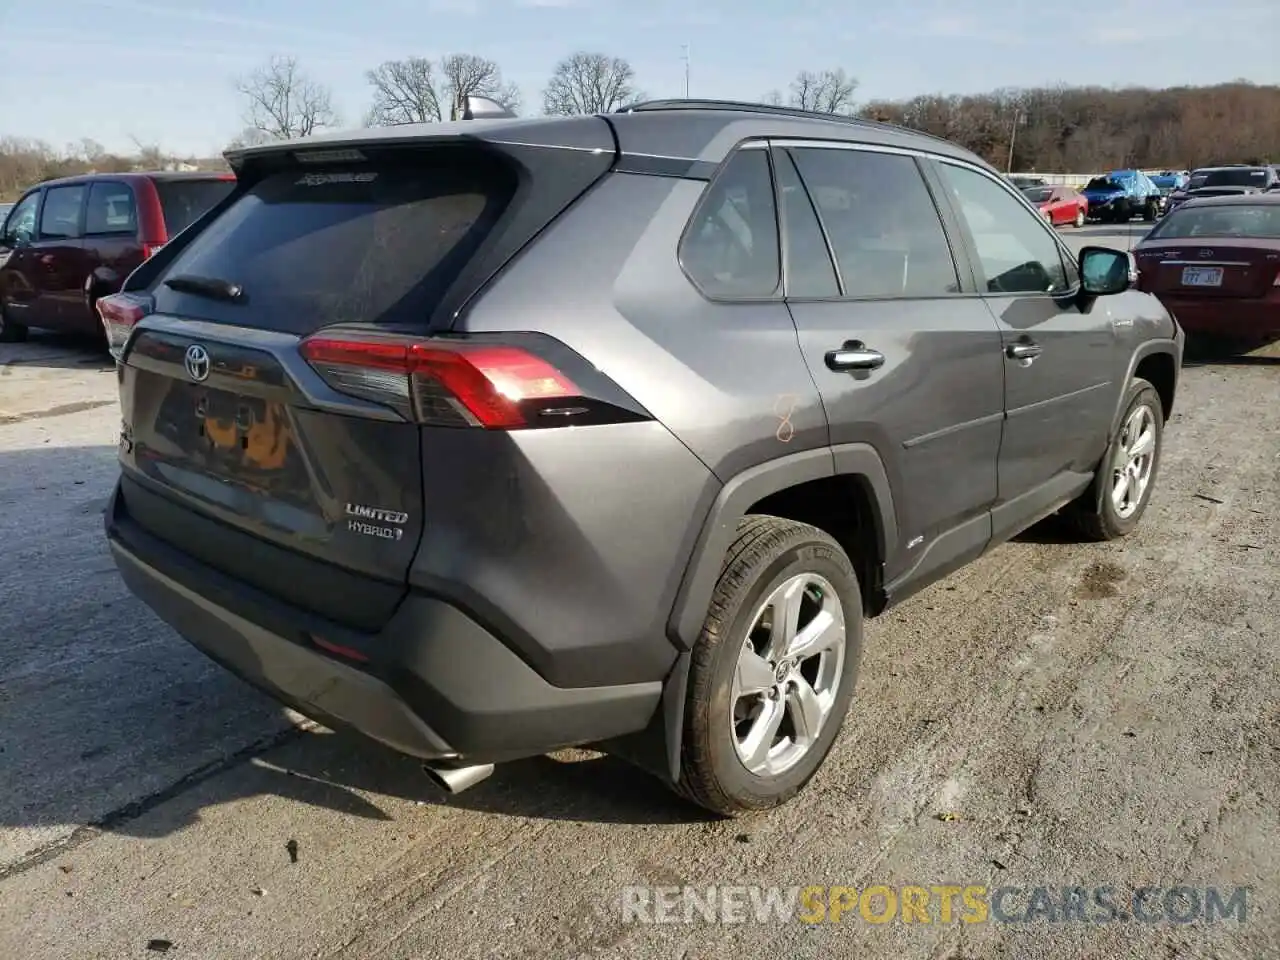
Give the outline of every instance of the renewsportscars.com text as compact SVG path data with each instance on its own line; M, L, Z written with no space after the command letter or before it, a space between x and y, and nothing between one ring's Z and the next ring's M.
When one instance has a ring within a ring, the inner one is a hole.
M859 922L872 924L899 923L1072 923L1103 924L1112 923L1175 924L1228 921L1246 923L1249 888L1190 887L1042 886L935 885L811 886L776 887L740 885L699 887L683 886L630 886L622 891L621 906L624 923L767 923L800 922L810 924Z

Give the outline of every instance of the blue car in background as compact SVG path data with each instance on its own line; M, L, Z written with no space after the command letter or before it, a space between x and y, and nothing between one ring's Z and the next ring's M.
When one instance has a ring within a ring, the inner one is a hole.
M1157 220L1163 203L1162 191L1146 174L1138 170L1118 170L1091 179L1082 192L1089 202L1088 216L1090 220L1119 223L1127 222L1135 216L1141 215L1148 223Z
M1149 177L1159 189L1166 202L1168 197L1175 192L1186 188L1190 179L1189 171L1163 171L1157 174L1153 174Z

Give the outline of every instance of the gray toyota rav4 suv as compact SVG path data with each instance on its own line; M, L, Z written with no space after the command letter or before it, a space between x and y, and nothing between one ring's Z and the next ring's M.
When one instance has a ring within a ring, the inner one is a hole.
M327 135L229 152L236 190L143 265L99 309L117 364L122 410L120 478L105 518L110 547L127 586L198 649L274 697L329 726L352 728L423 761L437 782L455 792L485 777L494 763L587 743L631 760L703 806L726 815L772 807L797 794L827 756L853 698L865 621L1057 511L1089 539L1119 538L1134 529L1150 500L1181 363L1184 335L1155 298L1135 290L1130 255L1098 246L1074 255L1012 185L975 156L945 141L886 125L739 103L667 100L594 117L516 119L480 102L465 121Z

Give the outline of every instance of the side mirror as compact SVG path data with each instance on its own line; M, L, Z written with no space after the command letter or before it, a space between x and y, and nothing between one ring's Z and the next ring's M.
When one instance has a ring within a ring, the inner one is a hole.
M1090 296L1103 296L1121 293L1135 285L1137 280L1136 262L1128 252L1105 247L1088 246L1082 249L1079 258L1083 291Z

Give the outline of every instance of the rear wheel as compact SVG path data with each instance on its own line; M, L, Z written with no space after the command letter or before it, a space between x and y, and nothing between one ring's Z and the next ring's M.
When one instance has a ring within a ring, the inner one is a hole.
M1083 209L1078 208L1074 220L1074 227L1078 229L1084 227L1086 222L1086 215Z
M1097 469L1093 483L1067 511L1082 534L1089 540L1105 541L1125 537L1136 527L1148 504L1154 487L1162 445L1163 415L1161 401L1155 388L1146 380L1135 378L1127 392L1125 409L1117 433Z
M814 527L770 516L749 516L740 523L737 537L729 549L704 627L692 653L678 792L707 809L728 816L775 807L795 796L821 766L840 729L855 686L862 636L862 603L857 577L847 555L831 537Z
M1158 201L1153 199L1148 199L1143 212L1143 218L1145 222L1154 222L1158 217Z
M27 340L29 330L27 326L13 322L10 318L4 306L0 303L0 342L18 342Z

